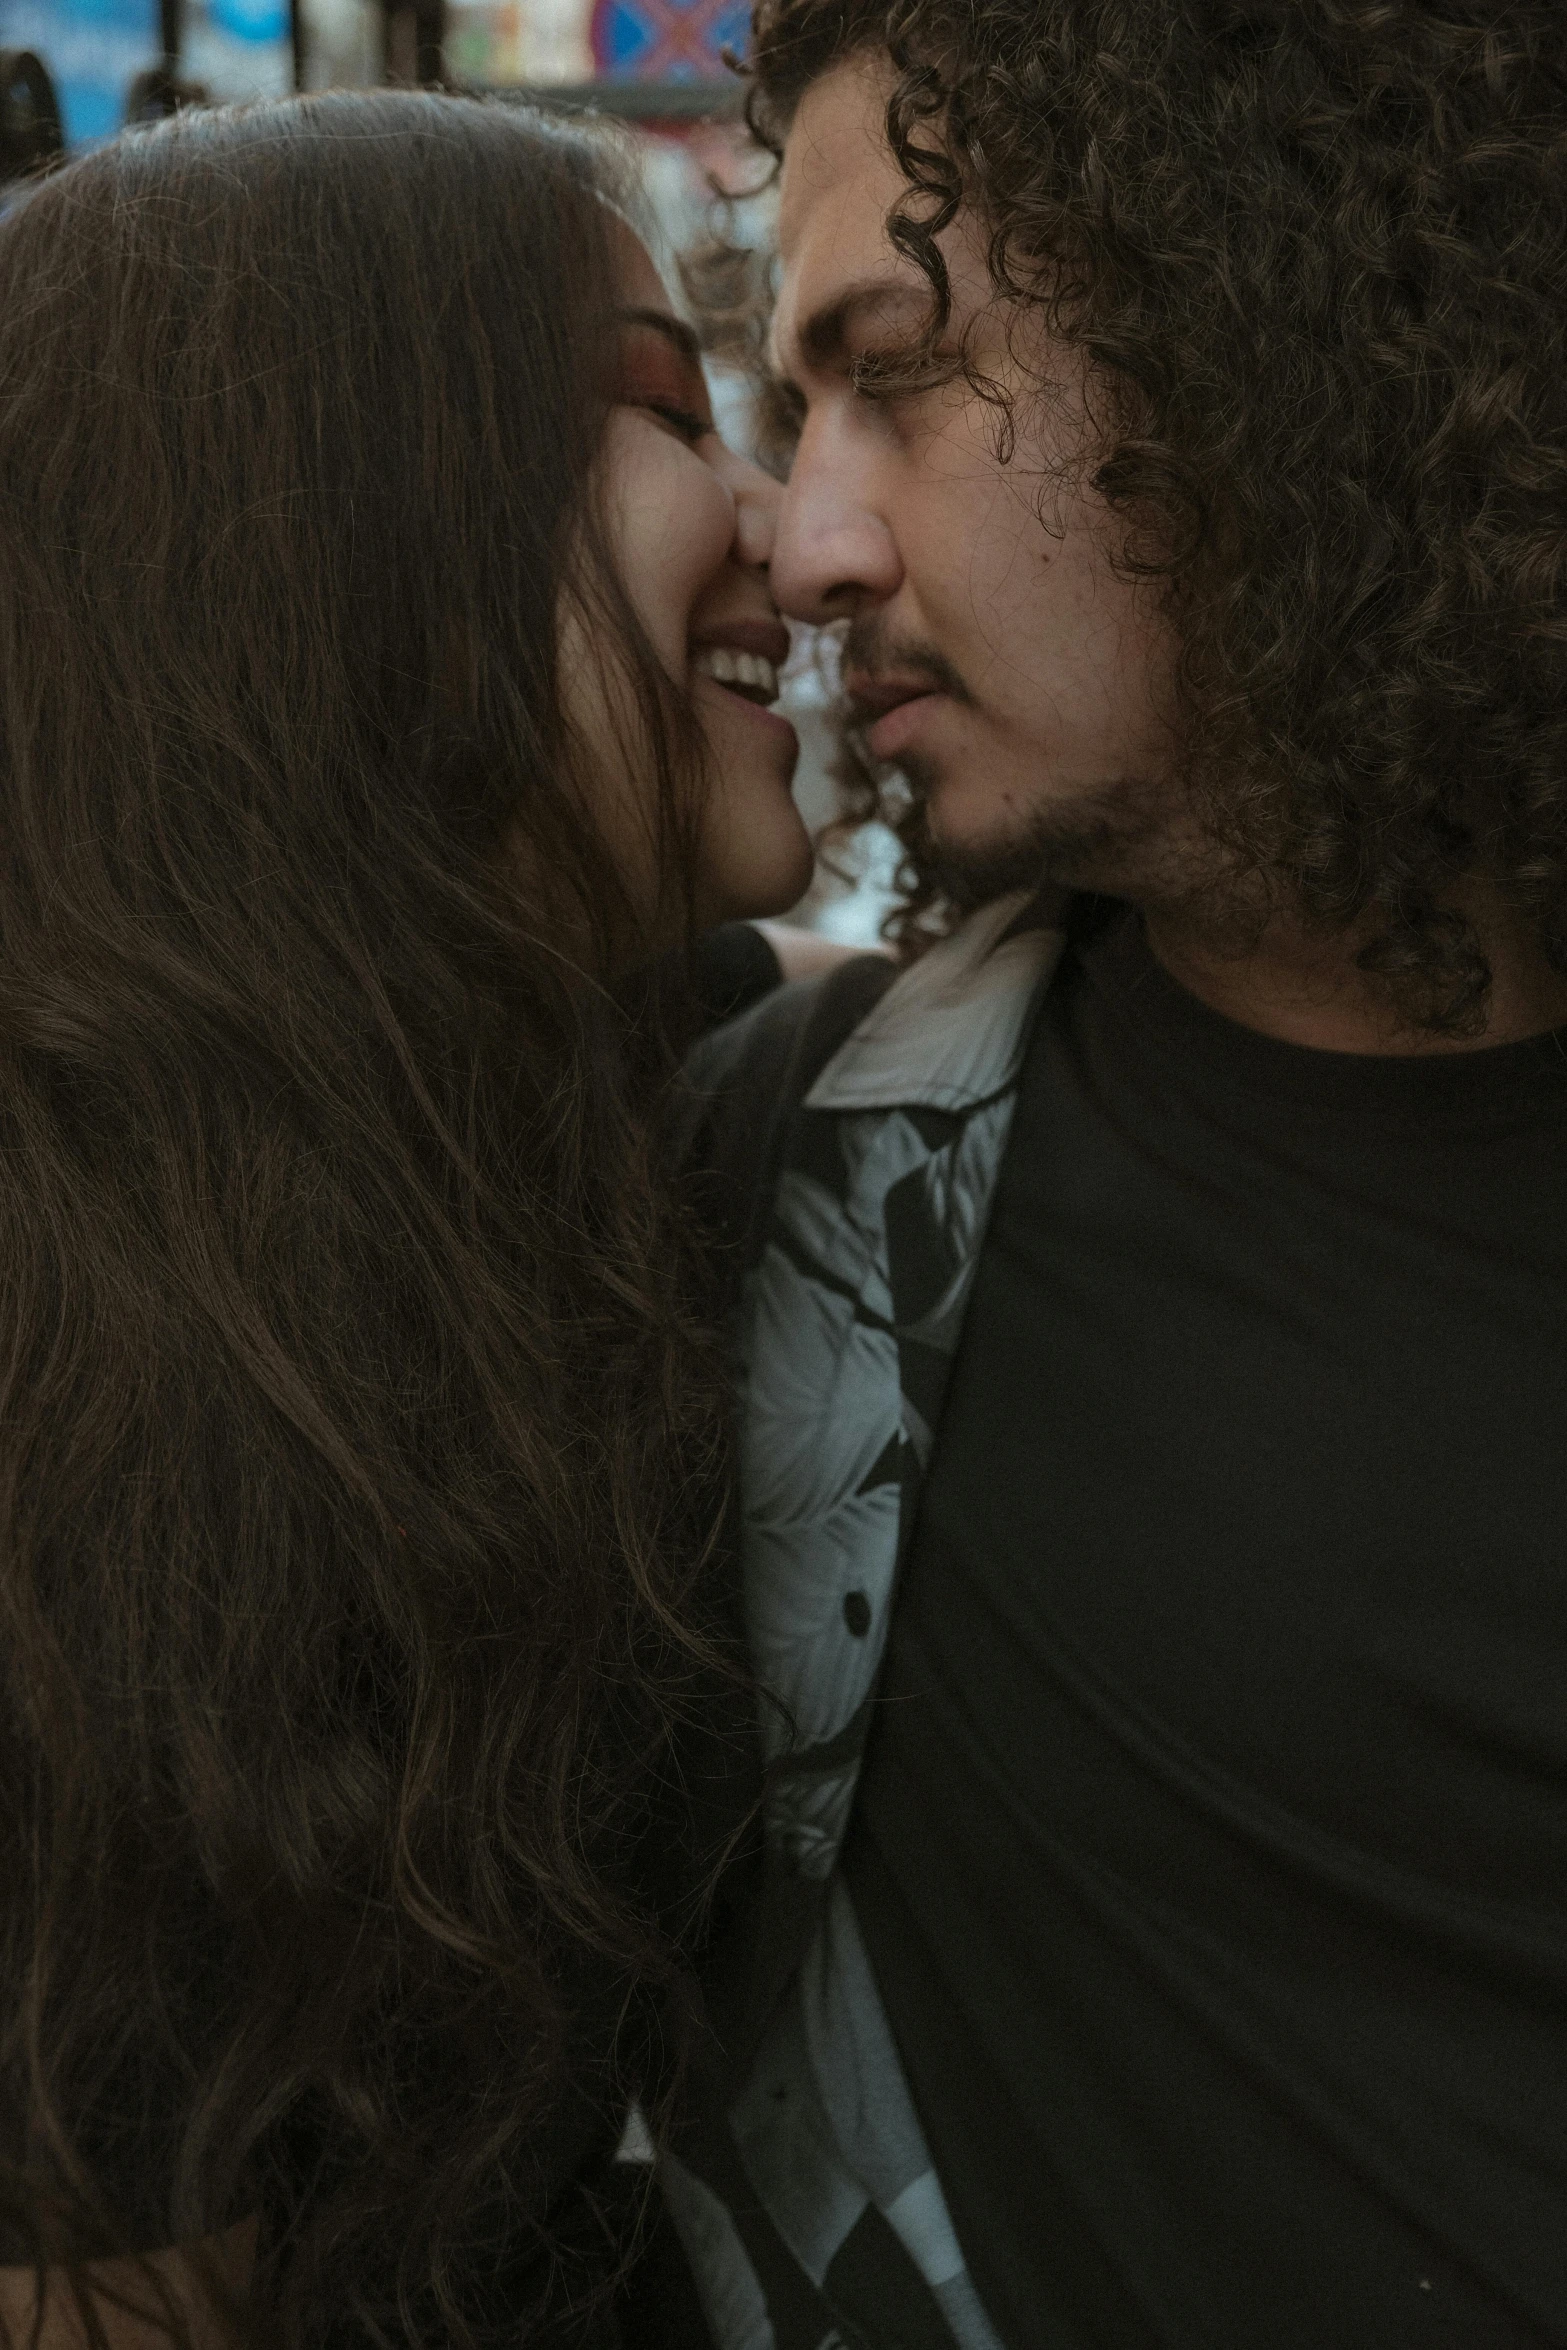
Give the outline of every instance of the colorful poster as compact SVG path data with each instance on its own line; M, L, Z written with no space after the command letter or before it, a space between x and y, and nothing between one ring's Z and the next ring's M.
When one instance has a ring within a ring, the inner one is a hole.
M750 0L596 0L592 20L592 45L596 73L607 78L681 82L725 82L731 78L722 60L725 48L743 54L750 34Z

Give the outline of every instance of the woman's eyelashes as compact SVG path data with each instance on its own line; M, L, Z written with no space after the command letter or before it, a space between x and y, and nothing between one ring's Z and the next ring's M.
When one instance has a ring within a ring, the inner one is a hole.
M621 402L648 412L693 444L715 431L705 380L695 350L688 352L676 335L639 324L627 327L622 340L618 397Z
M628 402L657 417L694 445L715 430L714 422L693 412L653 398L633 398Z

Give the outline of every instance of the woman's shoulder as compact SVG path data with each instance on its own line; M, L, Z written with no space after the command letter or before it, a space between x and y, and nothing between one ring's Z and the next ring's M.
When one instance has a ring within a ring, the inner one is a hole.
M883 954L851 954L815 976L783 983L744 1013L704 1037L687 1064L681 1114L683 1159L697 1190L703 1222L738 1270L750 1263L766 1221L766 1210L789 1122L820 1071L896 978L899 967Z

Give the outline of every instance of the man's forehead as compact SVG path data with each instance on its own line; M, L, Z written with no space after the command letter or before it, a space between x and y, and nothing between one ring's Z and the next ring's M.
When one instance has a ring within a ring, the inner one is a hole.
M869 210L873 219L882 218L903 187L903 178L885 138L885 109L892 84L890 67L856 60L835 67L810 85L802 95L785 144L780 193L780 244L785 257L804 232L820 233L818 214Z
M780 205L779 244L783 270L771 335L773 367L786 379L836 363L857 330L918 334L930 318L933 286L921 266L892 245L887 218L909 193L909 185L885 138L885 115L895 78L889 62L874 59L837 66L805 91L785 145ZM966 209L939 240L947 266L954 321L967 326L994 303L983 232Z
M887 215L905 190L905 181L886 143L883 124L891 69L856 61L833 69L805 92L786 142L780 198L779 243L784 275L774 325L775 353L785 365L810 355L811 328L846 303L906 306L915 315L928 304L929 288L918 269L897 253L886 234Z

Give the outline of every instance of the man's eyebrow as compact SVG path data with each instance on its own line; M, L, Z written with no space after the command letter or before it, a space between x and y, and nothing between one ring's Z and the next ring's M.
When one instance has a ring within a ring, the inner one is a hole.
M647 307L629 306L616 309L615 316L618 322L629 325L645 326L662 335L689 362L699 367L701 363L700 343L694 331L683 321L668 313Z
M795 339L802 360L811 368L826 369L842 362L851 331L866 312L916 309L928 319L932 302L929 291L901 279L879 276L849 286L810 314L799 327Z

